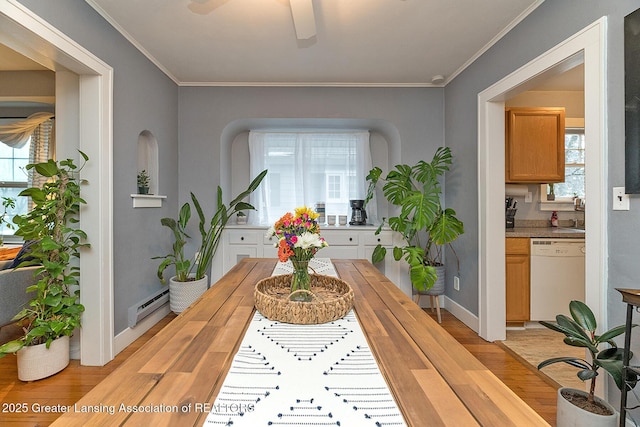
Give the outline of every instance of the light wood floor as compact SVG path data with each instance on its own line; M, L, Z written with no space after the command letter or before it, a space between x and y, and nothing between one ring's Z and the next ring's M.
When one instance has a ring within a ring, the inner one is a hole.
M34 413L31 409L32 405L72 405L104 378L176 316L169 315L143 336L121 353L111 362L103 367L90 367L80 366L75 360L64 371L50 378L31 383L24 383L18 380L14 356L8 356L0 360L0 425L13 427L24 426L47 426L60 415L55 413ZM556 402L556 388L539 373L524 363L503 347L496 344L486 342L452 315L443 310L442 315L442 326L466 348L551 425L555 425ZM6 412L12 404L26 403L30 412L20 414Z

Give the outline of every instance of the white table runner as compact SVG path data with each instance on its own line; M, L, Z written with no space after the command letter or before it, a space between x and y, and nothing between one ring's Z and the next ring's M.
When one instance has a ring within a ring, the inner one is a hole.
M214 404L203 426L252 426L406 426L405 422L368 346L365 336L352 309L343 319L319 325L294 325L271 321L256 312L250 324ZM313 259L310 265L317 273L337 275L329 259ZM290 263L278 263L273 274L287 274L292 271Z

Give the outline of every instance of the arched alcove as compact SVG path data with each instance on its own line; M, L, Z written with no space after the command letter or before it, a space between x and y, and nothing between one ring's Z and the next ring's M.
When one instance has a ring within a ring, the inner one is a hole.
M138 153L137 156L136 193L137 193L137 176L143 171L147 172L149 179L149 194L132 194L133 204L133 208L156 208L162 206L162 201L166 196L159 195L159 176L158 143L153 133L148 130L144 130L138 135L137 148Z
M390 122L378 119L344 119L322 118L246 118L233 121L225 126L221 135L220 148L220 184L225 194L236 194L247 186L250 181L249 172L249 160L248 137L249 131L253 129L270 129L274 130L291 129L316 129L320 130L329 129L357 129L368 130L371 135L370 139L373 165L378 166L385 170L400 162L401 152L400 137L397 128ZM379 214L386 214L386 212L379 212Z
M149 193L155 195L159 194L158 181L158 146L157 141L153 133L148 130L143 130L139 135L137 145L138 150L137 167L137 174L144 170L148 173L150 179L149 188Z

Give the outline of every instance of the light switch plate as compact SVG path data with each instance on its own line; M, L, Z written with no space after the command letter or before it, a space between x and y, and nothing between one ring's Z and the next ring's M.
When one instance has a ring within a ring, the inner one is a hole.
M613 187L613 210L630 210L629 195L625 194L625 187Z

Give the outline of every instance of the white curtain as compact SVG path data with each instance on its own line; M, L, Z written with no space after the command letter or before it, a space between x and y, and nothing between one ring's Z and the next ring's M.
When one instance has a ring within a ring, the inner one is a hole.
M31 139L31 143L29 149L29 163L38 163L47 161L55 150L54 143L54 114L46 112L41 112L33 114L24 120L20 120L6 125L0 125L0 142L17 149L21 148ZM27 181L29 187L40 187L46 182L46 178L39 175L31 170L27 172ZM28 209L32 208L32 202L29 198Z
M25 119L6 125L0 125L0 141L9 146L16 148L22 148L26 144L33 133L38 126L55 116L52 113L40 112L32 115Z
M326 214L351 215L349 199L364 199L366 195L366 176L371 168L371 158L368 131L292 132L251 131L249 135L250 165L252 179L264 169L270 170L261 187L251 195L251 203L257 208L257 212L250 212L249 222L253 224L272 224L286 212L290 212L296 207L305 205L311 207L320 202L325 203ZM371 208L374 202L366 208Z

